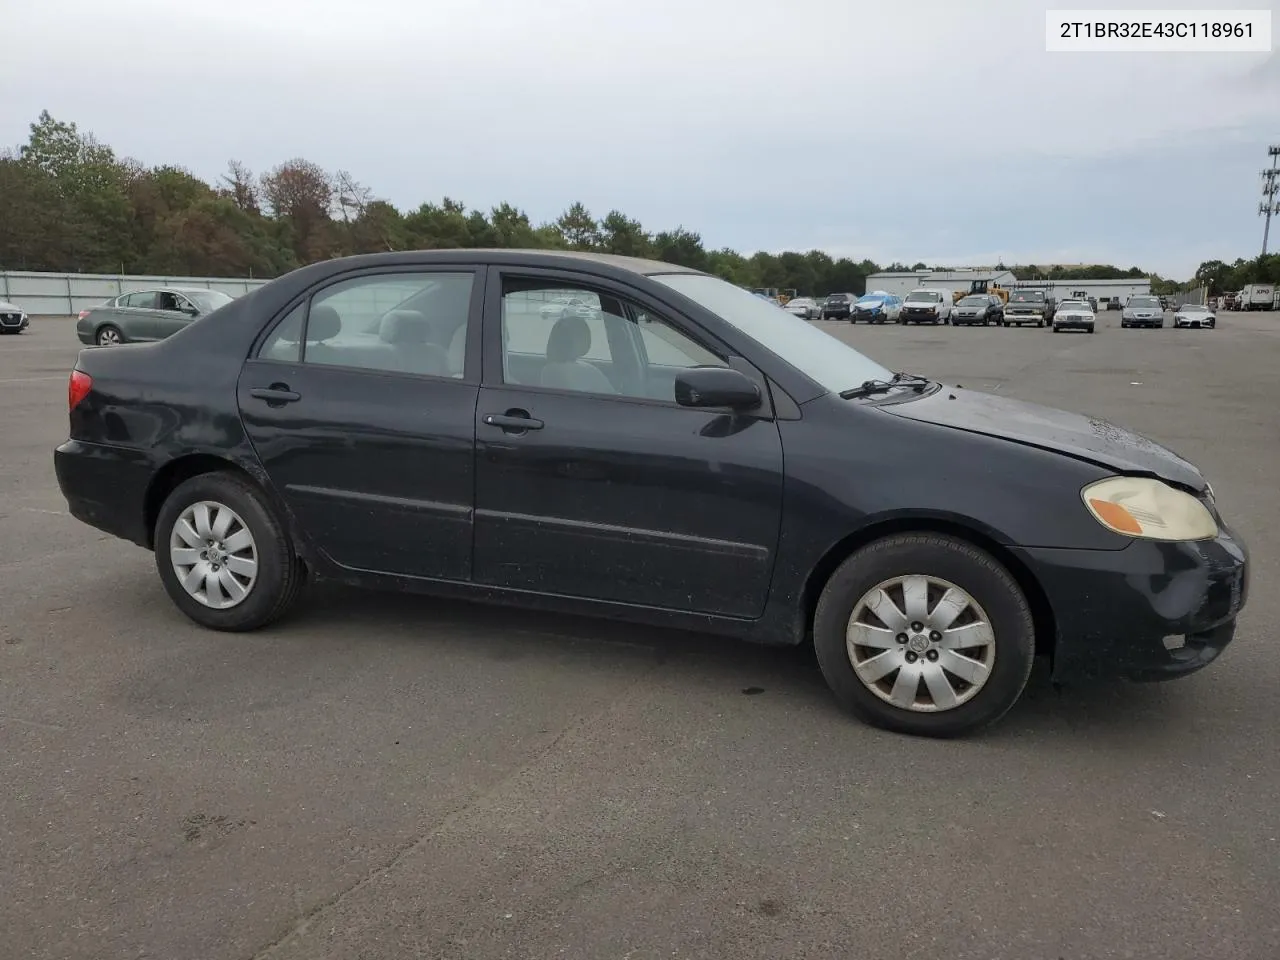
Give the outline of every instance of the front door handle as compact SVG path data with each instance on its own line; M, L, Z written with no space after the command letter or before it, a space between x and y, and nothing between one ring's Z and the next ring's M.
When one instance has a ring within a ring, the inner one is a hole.
M506 414L489 414L484 416L483 421L486 425L497 427L507 432L516 433L522 433L526 431L542 429L544 425L543 421L533 418L523 411L510 411Z
M266 401L273 404L293 402L300 400L302 395L291 390L285 384L275 384L268 388L255 388L250 390L251 397Z

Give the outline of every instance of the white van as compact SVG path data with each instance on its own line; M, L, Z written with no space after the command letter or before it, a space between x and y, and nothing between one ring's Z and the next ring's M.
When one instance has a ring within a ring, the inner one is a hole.
M923 288L911 291L903 301L900 316L900 322L906 324L911 322L950 323L953 304L953 298L949 289Z

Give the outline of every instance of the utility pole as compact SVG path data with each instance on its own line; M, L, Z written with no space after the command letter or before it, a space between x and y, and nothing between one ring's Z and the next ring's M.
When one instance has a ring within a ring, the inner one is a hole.
M1259 215L1265 216L1262 252L1262 257L1266 258L1268 247L1270 222L1273 215L1280 215L1280 202L1276 202L1276 196L1280 189L1280 170L1276 167L1280 159L1280 145L1273 145L1268 148L1268 153L1272 160L1272 164L1270 168L1262 170L1261 175L1263 182L1262 191L1264 198L1263 202L1259 205Z

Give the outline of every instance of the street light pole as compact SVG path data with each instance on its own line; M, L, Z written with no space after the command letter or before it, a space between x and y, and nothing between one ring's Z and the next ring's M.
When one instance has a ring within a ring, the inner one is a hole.
M1265 200L1259 205L1259 214L1264 216L1264 233L1262 251L1263 259L1267 256L1269 237L1269 230L1272 214L1280 214L1280 203L1276 203L1276 195L1280 190L1280 169L1276 166L1280 159L1280 145L1273 145L1268 148L1268 153L1272 160L1272 166L1260 172L1263 181L1262 192Z

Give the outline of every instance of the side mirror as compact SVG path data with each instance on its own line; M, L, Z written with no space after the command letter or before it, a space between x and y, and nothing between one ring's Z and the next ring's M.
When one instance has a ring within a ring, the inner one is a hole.
M186 304L179 308L181 312L189 316L194 317L199 316L199 311L194 305Z
M741 372L730 368L710 367L697 367L681 371L676 377L674 389L676 402L682 406L701 408L721 408L726 407L736 410L750 409L759 405L762 398L758 385Z

